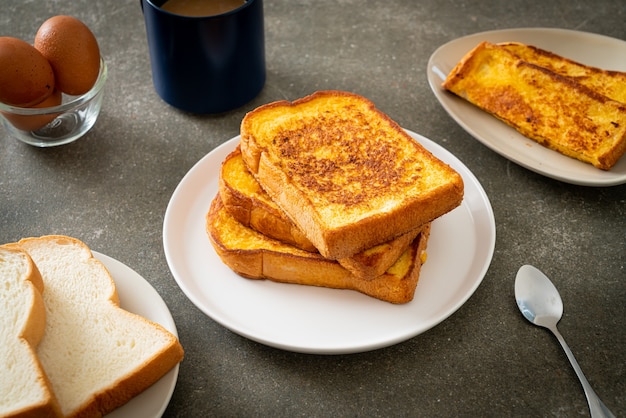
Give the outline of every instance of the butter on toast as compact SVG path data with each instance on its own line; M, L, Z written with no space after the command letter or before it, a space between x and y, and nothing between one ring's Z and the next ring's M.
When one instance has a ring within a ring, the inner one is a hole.
M606 70L594 67L588 66L534 46L516 42L507 42L498 44L525 61L546 68L556 73L573 79L577 82L599 93L622 103L626 103L626 72Z
M375 107L372 102L358 95L339 91L321 91L293 102L281 101L267 104L248 113L241 123L241 150L246 165L267 193L326 258L341 259L395 238L439 217L459 205L463 197L463 180L457 172L434 156L414 140L396 123Z
M383 301L398 304L407 303L413 299L425 253L430 230L429 226L419 235L399 258L383 275L367 280L357 278L335 261L327 259L316 253L305 251L268 237L239 223L223 205L219 193L213 200L206 217L206 230L212 244L222 261L236 273L249 279L265 279L277 282L342 289L354 290Z
M241 155L240 148L238 147L222 161L219 179L219 194L224 205L234 218L242 224L270 237L308 251L318 252L313 245L270 198L247 169ZM382 275L398 258L409 246L424 227L420 227L402 235L386 243L380 244L351 256L338 259L339 263L357 277L367 279Z
M462 58L443 83L444 88L486 111L508 124L530 139L570 157L589 163L600 169L609 170L626 151L626 104L613 100L579 83L572 78L560 75L543 67L525 61L504 47L486 42L482 42Z

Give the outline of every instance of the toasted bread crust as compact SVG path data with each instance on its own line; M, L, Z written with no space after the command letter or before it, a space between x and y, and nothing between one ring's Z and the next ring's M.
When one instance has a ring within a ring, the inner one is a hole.
M267 195L246 167L241 157L240 148L238 147L229 154L222 163L219 180L219 193L224 206L237 221L263 234L307 251L317 252L317 250L298 228ZM367 279L382 275L408 247L417 236L424 228L420 227L391 240L360 252L349 257L338 259L339 263L357 277Z
M241 150L246 165L267 193L300 229L324 257L334 259L344 258L413 230L447 212L460 204L463 194L463 184L461 176L417 143L398 125L366 99L354 94L336 91L323 91L292 102L282 101L268 104L254 110L245 116L241 126Z
M514 128L527 137L551 149L608 171L626 151L626 105L611 99L569 77L558 74L546 68L524 61L504 47L483 42L463 57L444 82L443 87L493 115Z
M379 244L375 246L348 257L337 260L340 265L352 273L355 277L368 280L384 274L387 269L393 265L401 254L405 252L418 235L423 232L426 228L430 228L430 222L412 231L411 231L382 244Z
M358 279L335 261L327 259L318 254L305 251L272 239L244 226L235 220L224 207L219 194L214 198L206 217L206 229L211 242L222 261L239 275L251 279L266 279L278 282L342 289L354 290L383 301L399 304L406 303L413 299L430 230L429 226L418 236L394 265L384 274L370 280Z
M289 219L269 197L246 168L241 156L240 148L238 147L229 154L222 163L218 184L219 191L223 204L240 223L271 237L307 251L318 252L315 247Z

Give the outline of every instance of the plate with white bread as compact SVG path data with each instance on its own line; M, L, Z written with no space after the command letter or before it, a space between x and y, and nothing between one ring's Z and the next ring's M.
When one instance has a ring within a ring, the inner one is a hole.
M519 28L481 32L453 40L435 50L428 62L427 75L432 90L444 109L466 131L480 142L504 157L530 170L557 180L578 185L600 187L626 184L626 98L626 41L597 34L555 28Z
M3 328L2 344L10 356L3 356L0 414L32 413L36 416L67 416L71 415L125 417L160 417L167 407L175 386L183 350L177 338L176 327L167 307L154 288L137 273L122 263L101 253L93 252L82 242L72 237L53 235L23 239L18 242L0 246L0 267L4 292L0 293L3 309L11 310L14 314L3 313L2 318L19 318Z
M220 145L192 167L175 189L166 211L163 229L164 250L171 272L186 296L209 317L232 331L257 342L289 351L322 354L356 353L386 347L409 339L444 321L469 299L481 282L489 266L495 245L495 222L489 201L477 178L455 157L430 139L401 128L366 99L352 93L325 90L292 102L282 101L262 106L244 116L241 134Z

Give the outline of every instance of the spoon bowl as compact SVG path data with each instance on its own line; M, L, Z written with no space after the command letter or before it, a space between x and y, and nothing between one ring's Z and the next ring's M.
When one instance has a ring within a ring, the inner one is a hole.
M541 271L530 265L523 265L518 272L515 283L515 293L518 306L523 315L532 323L536 325L546 327L555 326L561 319L563 312L563 304L557 289L553 284Z
M563 314L563 304L559 292L547 276L535 267L528 265L524 265L518 271L515 282L515 295L517 304L524 317L533 324L549 329L557 338L565 352L583 387L589 406L592 418L601 417L615 417L602 402L595 393L588 382L569 347L558 330L557 325Z

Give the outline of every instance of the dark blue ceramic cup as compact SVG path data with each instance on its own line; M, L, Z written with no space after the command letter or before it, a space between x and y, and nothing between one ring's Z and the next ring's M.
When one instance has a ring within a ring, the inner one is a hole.
M152 75L155 90L165 102L184 111L200 114L225 112L242 106L258 95L264 85L266 76L265 63L263 0L248 0L238 8L220 15L201 17L180 16L159 8L167 0L140 0L144 16L151 63Z

